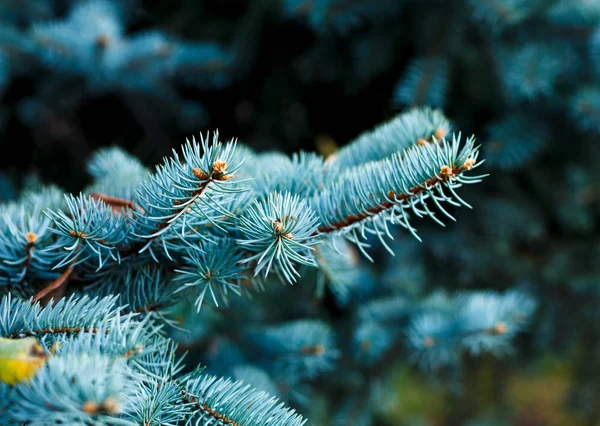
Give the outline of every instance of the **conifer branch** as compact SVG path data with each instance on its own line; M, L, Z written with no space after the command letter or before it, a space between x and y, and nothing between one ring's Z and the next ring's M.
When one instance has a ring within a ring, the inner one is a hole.
M420 239L409 220L409 212L418 217L429 217L439 224L444 225L428 205L427 201L432 201L441 213L454 221L453 216L442 207L442 202L457 206L470 206L458 196L455 189L462 185L479 182L483 176L470 177L463 173L476 167L482 162L477 162L478 150L474 145L474 138L469 138L461 148L460 135L453 135L451 142L444 139L438 143L420 145L416 144L383 160L367 163L343 172L339 179L328 185L313 198L311 204L320 219L319 234L345 235L357 245L364 255L369 256L364 249L364 244L367 234L374 234L388 251L392 251L384 240L384 236L389 236L388 224L399 224L411 232L415 238ZM345 194L357 194L349 200Z
M36 336L55 334L60 334L71 335L78 334L82 332L89 333L95 333L99 330L95 327L85 328L73 326L69 327L61 327L49 328L37 329L22 331L10 336L13 338L19 337Z
M391 209L405 201L416 198L421 194L440 184L448 182L451 178L455 178L461 173L472 168L475 162L471 159L467 159L462 166L442 166L438 176L431 178L415 187L410 188L404 193L396 192L390 189L387 193L387 199L372 207L368 207L362 212L350 215L339 221L325 225L318 226L318 233L325 234L341 230L387 210Z
M0 127L42 143L57 139L82 147L72 136L95 133L92 124L105 125L96 110L109 103L127 111L119 122L136 122L133 132L99 132L89 142L104 136L148 138L135 149L147 159L158 152L168 132L188 132L208 119L199 94L217 95L256 66L256 47L273 20L293 21L316 37L294 68L306 88L335 87L335 92L356 94L360 106L376 78L405 65L393 94L378 93L380 112L410 105L443 106L447 94L456 98L448 117L439 109L411 107L346 143L332 138L356 130L346 122L330 123L331 135L316 135L336 152L326 158L316 153L257 152L235 140L220 142L217 131L189 139L152 170L117 145L99 149L86 160L90 184L72 195L13 169L0 174L0 404L0 420L9 425L143 425L302 426L307 421L291 407L299 407L333 426L397 422L397 387L388 372L411 361L429 374L436 372L445 390L472 383L463 358L486 354L499 358L516 351L516 336L526 330L538 304L542 306L542 342L556 340L545 325L556 314L547 301L571 292L575 325L589 324L597 289L589 267L597 260L589 245L598 229L597 137L600 133L600 2L580 0L465 0L455 10L429 2L350 0L281 0L239 9L242 31L220 18L217 27L235 27L228 47L217 40L191 41L135 22L136 7L112 0L64 1L27 0L0 7L0 96L9 103L0 107ZM240 127L258 119L247 136L254 143L273 122L280 135L305 136L313 102L293 85L285 90L285 110L257 108L255 90L234 109ZM487 166L501 171L491 186L463 187L483 180L472 171L481 165L480 150ZM44 365L13 383L27 358L43 352ZM87 154L86 149L46 158L62 173L67 160ZM472 137L461 139L458 124L481 130L481 151ZM460 221L451 233L429 228L422 217L446 227L447 219ZM506 423L505 413L494 411L474 420ZM285 79L275 77L260 101L271 97ZM28 342L40 350L15 353L6 348ZM599 408L587 409L585 401L577 407L593 423ZM190 23L186 8L166 19ZM397 47L413 54L394 65ZM590 334L583 330L558 336L573 339ZM508 286L505 292L472 289ZM190 364L200 361L214 376ZM374 117L357 110L348 116ZM414 413L417 422L431 413Z

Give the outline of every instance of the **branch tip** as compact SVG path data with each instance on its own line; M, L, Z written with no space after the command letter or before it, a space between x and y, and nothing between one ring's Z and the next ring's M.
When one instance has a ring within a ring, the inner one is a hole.
M38 238L38 236L36 233L32 232L27 232L25 236L26 242L27 240L28 245L32 245L36 243Z
M225 161L221 160L216 160L213 165L213 173L218 174L223 174L226 172L227 164Z

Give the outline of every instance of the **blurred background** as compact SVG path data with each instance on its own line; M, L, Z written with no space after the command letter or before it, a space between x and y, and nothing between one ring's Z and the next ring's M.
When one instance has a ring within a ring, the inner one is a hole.
M462 135L476 134L486 161L481 170L491 175L483 183L462 192L475 209L458 211L458 222L444 229L420 224L423 244L402 233L395 242L397 257L384 256L370 267L386 285L421 294L438 288L454 290L527 288L540 302L535 320L526 335L519 336L514 354L498 359L492 357L464 358L461 378L451 380L420 372L402 354L386 373L395 392L380 401L371 393L368 420L363 424L360 415L337 414L338 424L425 425L600 425L600 0L211 0L153 1L0 0L0 200L11 200L22 190L39 182L54 183L69 192L77 192L90 183L85 164L90 155L103 146L119 145L151 167L190 137L217 128L223 141L233 136L257 151L318 151L325 157L363 132L416 105L440 108ZM298 409L313 419L328 410L315 403ZM344 307L335 309L334 317L344 317Z

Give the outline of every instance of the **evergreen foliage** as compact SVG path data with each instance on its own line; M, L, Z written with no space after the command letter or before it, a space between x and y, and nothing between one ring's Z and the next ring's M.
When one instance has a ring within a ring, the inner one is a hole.
M435 139L449 127L439 111L411 110L370 132L366 132L328 163L314 154L296 154L278 174L261 175L262 153L253 160L250 148L240 149L251 158L239 158L236 141L222 143L216 133L189 140L151 173L114 146L95 154L86 167L96 181L80 195L65 195L64 203L55 204L52 190L43 189L3 205L2 272L9 293L2 301L2 337L36 336L52 355L34 379L18 384L10 397L16 401L2 414L13 422L107 424L211 423L230 424L304 424L304 420L273 397L239 381L209 375L200 367L181 376L182 363L169 332L181 322L178 315L199 316L207 297L217 306L240 307L242 293L257 298L272 280L293 283L308 273L306 267L322 267L333 279L354 244L367 258L369 242L375 236L391 251L383 236L393 237L389 225L400 225L418 237L410 219L427 216L443 226L442 216L453 218L440 202L456 207L467 204L456 192L461 186L482 181L472 171L481 164L473 137L462 142L460 134ZM404 345L422 365L449 365L458 359L457 350L501 354L510 350L512 340L533 312L534 304L525 295L469 294L445 301L434 309L403 297L372 302L360 308L354 341L363 353L354 362L371 366ZM230 331L238 361L220 365L233 376L233 367L255 366L261 386L270 381L289 384L286 400L301 402L302 384L336 373L344 340L330 324L307 317L278 324L261 324L260 317ZM360 150L379 139L388 142L377 155L372 149L360 156ZM346 151L367 162L342 166ZM119 177L107 195L97 190L115 175ZM432 116L444 127L432 130ZM36 199L35 208L25 210L30 198ZM270 162L286 157L266 153ZM337 286L350 282L341 274ZM197 308L191 311L184 307L191 302ZM386 155L395 144L400 150ZM133 193L132 199L118 198Z
M180 8L163 7L145 16L145 0L29 0L0 2L0 140L37 153L3 158L0 174L0 338L36 337L48 358L33 378L13 386L0 382L0 423L10 425L82 424L87 425L421 425L594 424L600 414L594 396L600 393L598 314L600 162L600 2L585 0L352 0L189 2ZM29 161L45 165L41 178L26 174Z

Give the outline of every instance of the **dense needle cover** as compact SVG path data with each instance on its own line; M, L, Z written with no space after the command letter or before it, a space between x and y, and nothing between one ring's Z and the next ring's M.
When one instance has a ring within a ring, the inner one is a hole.
M249 307L277 282L294 285L311 267L333 272L353 250L371 259L367 248L377 240L391 251L392 225L399 225L420 239L411 219L429 217L441 225L452 216L449 207L469 206L458 194L462 185L482 182L475 170L482 164L474 138L453 134L437 139L430 125L419 130L419 123L428 123L440 113L426 109L407 111L386 125L365 133L345 149L360 150L368 138L384 138L400 148L394 153L348 167L342 153L326 162L314 154L295 156L283 173L266 176L262 172L263 155L235 141L221 142L217 132L192 137L152 172L139 168L120 174L136 161L115 147L101 149L87 164L96 182L78 195L65 194L63 203L55 203L52 187L42 187L2 206L2 278L11 292L2 299L2 338L37 337L50 356L34 377L3 389L11 402L2 413L8 420L30 424L67 423L100 424L194 423L300 425L305 421L281 400L301 405L308 382L334 374L343 352L335 329L322 320L308 317L271 325L259 325L250 317L246 326L226 331L236 362L257 368L255 375L218 378L199 367L193 370L175 350L178 330L189 328L193 334L200 325L185 325L185 321L198 322L205 310L233 305ZM424 369L452 368L463 352L504 354L535 309L535 302L523 294L468 293L443 300L442 307L431 311L427 303L401 299L397 303L373 302L359 318L355 338L363 354L353 362L369 368L404 346ZM251 386L257 375L265 377L255 384L278 392L276 396ZM226 377L234 374L232 359ZM281 392L281 383L287 383L288 392ZM219 356L223 369L227 359Z
M600 3L586 0L350 0L199 2L150 8L145 0L27 0L0 2L0 141L23 147L23 154L2 156L0 175L0 423L10 425L410 425L596 424L598 416L598 271L600 88Z

